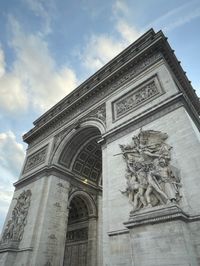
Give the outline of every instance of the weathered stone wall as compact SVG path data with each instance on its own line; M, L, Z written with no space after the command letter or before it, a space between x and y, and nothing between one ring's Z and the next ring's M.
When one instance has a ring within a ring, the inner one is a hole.
M200 155L200 145L198 133L194 130L195 126L189 117L185 109L181 107L145 126L143 130L151 129L160 131L168 134L168 144L172 146L172 162L180 171L181 181L182 185L181 190L182 198L180 202L180 207L187 213L191 215L199 214L200 206L199 183L199 175L200 167L199 163ZM123 240L123 237L118 236L118 241L113 243L112 236L107 235L113 231L120 231L125 229L123 223L127 221L131 207L126 197L121 194L120 190L124 190L126 186L125 173L125 164L121 156L114 156L120 152L119 144L127 144L131 142L132 137L138 133L139 129L112 142L107 145L104 180L103 184L104 196L104 254L107 252L110 262L106 264L106 257L104 260L104 265L122 265L117 263L118 252L109 253L108 249L115 250L113 245L116 245L116 251L118 246L126 246L128 242ZM189 265L186 263L193 263L190 265L198 265L196 259L192 260L196 255L194 247L198 248L199 242L198 237L191 239L188 245L192 249L191 253L183 249L184 243L189 241L185 235L182 235L181 243L176 244L176 234L172 232L174 230L180 233L184 230L189 231L188 225L185 225L179 222L174 222L170 223L160 224L154 226L148 225L144 227L133 229L133 234L137 235L132 237L134 265L170 265L174 259L174 265L180 265L180 258L182 258L183 265ZM155 242L159 246L164 246L163 251L149 244L148 248L145 245L146 232L149 234L149 238L155 238ZM174 243L173 249L178 251L171 251L167 252L167 233L169 230L168 243ZM153 254L149 257L145 252L149 252L150 255L157 251L159 260L153 260ZM127 261L127 253L121 253L121 261ZM151 228L156 228L157 233L151 232ZM198 222L192 232L194 233L198 227ZM168 257L172 259L170 263L166 261ZM137 236L137 242L136 247L134 240ZM137 259L143 256L143 261ZM152 264L148 264L150 259L152 260ZM145 233L138 234L141 230ZM166 233L165 237L163 234L164 230ZM137 256L134 255L136 251ZM193 224L191 223L191 229ZM188 235L192 234L189 232Z
M189 265L196 266L200 264L200 199L199 188L200 156L199 111L198 100L182 70L161 32L157 36L151 29L148 36L144 36L144 43L140 40L140 45L133 46L127 50L90 79L88 83L84 85L62 101L41 118L37 120L33 129L24 136L29 146L20 179L16 184L16 188L3 231L5 241L1 242L0 257L0 265L56 266L63 264L68 218L68 200L69 190L77 190L81 193L86 193L90 198L87 204L93 203L93 212L88 221L88 266L126 266L150 266ZM168 157L167 166L172 166L179 170L181 179L177 181L178 198L168 198L169 202L161 201L154 207L146 206L144 202L133 211L133 205L128 195L126 175L128 166L123 157L124 153L122 147L128 147L133 140L133 136L138 137L141 131L146 132L150 130L167 134L165 141ZM84 137L87 142L88 131L83 129L93 127L97 132L98 140L102 147L103 197L101 193L101 186L81 176L76 176L72 170L72 161L83 146L81 142L75 145L77 141ZM10 241L9 236L20 228L22 235L17 241ZM24 203L17 203L24 192L31 191L31 197ZM69 164L62 165L59 160L65 147L67 151L64 157ZM22 221L22 227L18 221L19 216ZM66 145L71 145L68 151ZM74 155L69 157L72 150ZM77 139L77 132L81 133ZM18 222L12 223L15 218Z
M53 265L57 265L62 262L63 257L65 240L67 227L67 222L68 208L67 210L68 197L69 183L54 176L50 176L46 177L43 177L36 181L14 192L13 201L6 222L11 218L10 215L14 206L16 199L21 193L27 189L31 191L31 198L26 225L25 225L22 239L19 243L18 248L22 251L18 253L14 252L9 254L11 258L15 253L15 263L9 265L44 265L49 261L53 262Z

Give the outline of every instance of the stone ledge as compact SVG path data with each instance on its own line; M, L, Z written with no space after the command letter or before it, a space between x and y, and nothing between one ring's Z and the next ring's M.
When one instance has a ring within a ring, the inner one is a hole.
M19 246L20 241L10 239L0 243L0 253L7 252L18 252L27 251L31 251L34 249L31 247L18 249L20 248L18 248Z
M20 241L11 239L9 239L2 241L0 244L0 250L6 250L4 249L14 250L18 250L18 248Z
M9 252L20 252L29 251L33 251L33 248L32 247L28 248L18 249L19 248L14 249L16 248L1 248L0 246L0 253Z
M124 225L129 229L140 226L149 224L153 224L166 222L174 220L180 220L188 223L189 222L200 221L200 215L193 216L189 216L191 215L185 213L178 205L174 204L170 204L170 205L154 207L152 208L147 208L137 212L133 213L131 211L129 221L125 222Z
M110 231L107 233L109 237L110 236L114 236L118 235L125 234L129 233L128 229L122 229L120 230Z

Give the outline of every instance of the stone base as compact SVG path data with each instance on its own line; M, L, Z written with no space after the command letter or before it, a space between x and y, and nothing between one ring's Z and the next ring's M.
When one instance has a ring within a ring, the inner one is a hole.
M160 206L149 208L145 208L139 211L135 212L131 212L130 215L129 221L125 222L124 224L127 228L131 229L130 228L147 224L152 224L164 222L172 220L181 220L187 222L189 222L191 218L190 217L190 216L185 213L178 205L174 204L167 204L169 205Z
M187 223L192 219L178 206L173 204L143 209L134 213L130 213L130 219L124 224L129 230L133 262L134 266L167 266L171 265L176 266L186 266L190 265L194 266L198 266L197 256L191 236L191 233Z
M12 250L10 251L18 251L19 242L18 240L14 240L8 239L10 240L6 240L0 243L0 252L7 250L6 251Z

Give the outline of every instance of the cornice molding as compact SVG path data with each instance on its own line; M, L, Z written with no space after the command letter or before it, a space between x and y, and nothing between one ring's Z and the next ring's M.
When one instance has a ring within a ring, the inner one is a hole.
M176 220L180 220L187 223L193 222L200 221L200 215L191 215L184 212L178 205L174 204L170 204L163 207L155 207L147 209L141 212L135 213L130 213L130 216L129 221L125 222L124 224L129 230L135 227L142 226L149 224L154 224L159 223L168 222Z

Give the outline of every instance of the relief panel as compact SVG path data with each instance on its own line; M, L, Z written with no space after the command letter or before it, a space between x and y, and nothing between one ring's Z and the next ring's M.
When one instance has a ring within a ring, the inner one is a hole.
M113 121L115 121L126 115L132 111L138 108L142 105L158 97L165 92L162 88L158 78L157 74L149 79L138 86L134 88L126 94L118 99L112 103L113 117Z
M31 155L29 155L26 161L26 162L23 173L27 172L41 164L45 162L46 156L47 155L48 145L45 146Z
M144 131L141 129L138 135L132 136L132 141L127 145L119 145L122 152L123 158L126 164L126 172L125 176L127 185L126 190L121 192L129 198L129 201L133 207L132 213L143 208L153 207L159 205L165 205L169 203L173 203L178 204L181 198L180 190L181 186L179 170L171 164L171 151L172 147L165 142L168 137L167 134L159 131L149 130Z
M12 212L12 216L10 220L8 220L6 227L3 232L2 237L1 244L1 248L9 247L13 248L17 248L19 243L22 239L25 225L26 225L27 221L27 217L31 200L31 194L32 194L30 190L27 190L22 192L16 200L17 200L17 202Z

